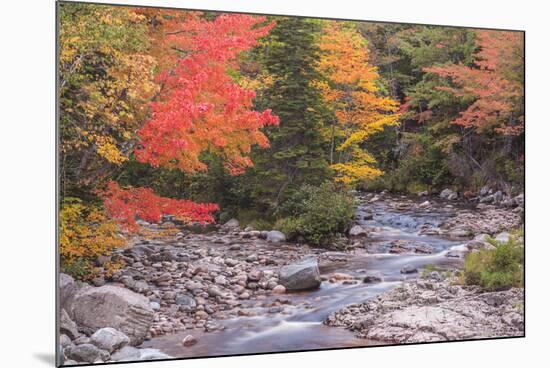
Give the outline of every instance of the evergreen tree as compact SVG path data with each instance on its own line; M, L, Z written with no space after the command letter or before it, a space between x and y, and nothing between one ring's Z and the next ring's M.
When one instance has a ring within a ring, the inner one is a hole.
M271 147L263 152L258 151L254 158L255 166L253 170L253 197L256 203L273 207L280 203L303 183L318 184L328 178L330 174L326 157L327 150L321 132L327 112L324 108L319 90L315 89L314 82L320 78L316 67L319 57L317 39L321 31L320 21L296 18L277 19L277 25L271 32L263 47L259 51L262 55L262 63L272 82L258 94L257 101L261 108L269 106L275 115L279 116L280 126L267 128L267 133Z

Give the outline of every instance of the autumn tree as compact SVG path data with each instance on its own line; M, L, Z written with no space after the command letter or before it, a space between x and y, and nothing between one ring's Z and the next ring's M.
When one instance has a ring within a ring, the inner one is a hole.
M398 124L399 115L395 113L399 105L397 101L381 95L377 83L379 76L376 67L370 65L368 51L365 40L352 24L332 21L326 23L319 44L322 54L318 69L325 79L317 83L325 102L333 112L335 118L329 128L330 142L329 160L332 168L336 173L336 180L348 184L355 183L360 180L372 179L380 175L381 171L375 167L375 159L365 148L365 142L372 134L382 131L384 127Z
M185 19L169 16L164 25L166 44L179 55L174 66L160 73L158 79L161 89L158 99L150 103L151 117L137 133L138 145L134 151L137 161L156 167L178 170L188 173L193 173L207 170L207 166L200 158L207 152L222 158L226 169L232 175L240 174L248 167L253 165L249 155L254 144L264 148L270 146L267 138L259 128L279 123L277 116L272 115L270 108L260 112L253 110L254 92L243 88L230 78L230 71L238 67L236 60L238 54L257 45L257 39L266 35L274 24L265 24L265 18L242 15L220 15L211 20L192 12L185 14ZM219 207L210 204L200 205L181 200L177 202L163 200L144 188L127 188L112 187L103 193L107 206L113 214L118 213L123 220L131 225L135 215L149 214L154 217L169 213L188 221L211 221L210 213ZM150 200L140 200L146 197Z
M488 31L477 31L476 34L480 50L474 55L475 59L472 66L460 64L454 64L425 68L426 72L449 78L453 82L453 86L443 86L438 88L469 100L471 104L451 123L469 128L474 128L479 132L493 130L497 133L507 135L517 135L522 133L524 129L523 104L523 65L524 61L523 50L523 35L518 32Z
M129 159L132 150L131 139L147 114L147 103L156 91L157 86L154 82L155 61L147 52L148 46L146 19L129 8L112 7L107 10L104 6L85 4L61 4L60 21L59 87L60 97L60 129L61 143L60 150L61 190L66 195L87 195L96 184L107 178L116 168Z

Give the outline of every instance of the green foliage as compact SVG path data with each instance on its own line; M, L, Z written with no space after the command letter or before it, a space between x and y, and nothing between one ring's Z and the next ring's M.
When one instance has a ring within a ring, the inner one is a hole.
M523 278L524 268L524 248L520 238L513 237L506 243L502 244L489 240L497 247L492 250L483 249L477 252L471 253L465 258L464 275L464 280L466 284L473 285L478 285L487 290L501 290L513 287L522 287L524 282Z
M304 183L314 185L319 184L330 177L327 160L328 147L321 134L327 112L323 105L320 93L314 86L313 82L321 78L316 68L319 57L317 42L321 29L319 22L307 19L295 18L277 18L277 24L265 41L262 47L257 50L258 58L262 66L272 79L271 83L259 89L256 103L260 109L270 107L280 120L279 126L265 129L271 145L269 149L256 151L253 159L255 167L251 171L247 184L251 189L251 195L256 207L271 211Z
M275 226L291 239L301 236L307 241L319 246L327 246L336 234L345 232L350 225L354 214L353 197L345 191L339 190L331 182L326 182L319 186L304 185L277 209L276 213L279 218Z

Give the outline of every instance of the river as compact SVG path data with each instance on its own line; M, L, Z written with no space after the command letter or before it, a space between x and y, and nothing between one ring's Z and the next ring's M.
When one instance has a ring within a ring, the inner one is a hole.
M461 266L461 258L449 257L449 253L464 246L464 240L445 238L433 235L421 235L419 229L439 226L443 221L453 215L457 207L436 203L425 209L418 206L419 200L414 198L415 205L405 210L394 208L393 203L383 200L370 203L364 199L357 208L356 223L372 230L359 247L350 252L330 252L333 260L320 263L320 271L324 280L318 290L303 292L287 293L283 296L271 295L268 299L281 301L281 307L266 307L256 301L246 301L253 316L244 316L218 321L224 325L224 330L209 332L195 329L153 338L145 342L142 347L153 348L175 357L217 356L271 352L281 352L375 345L380 343L355 337L353 333L342 328L328 327L322 323L328 314L349 304L362 302L394 288L406 279L419 277L423 267L430 265L440 268L456 268ZM329 281L329 275L338 272L361 279L366 275L376 275L382 282L349 284ZM412 246L422 253L392 253L397 246ZM182 339L191 333L198 341L193 347L183 347ZM405 265L410 265L420 271L408 274L400 272ZM432 253L423 253L428 248Z

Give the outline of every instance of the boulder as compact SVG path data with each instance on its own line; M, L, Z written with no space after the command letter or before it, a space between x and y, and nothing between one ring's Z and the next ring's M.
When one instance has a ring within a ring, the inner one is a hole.
M368 284L373 283L378 283L382 281L382 279L380 276L376 275L368 275L364 277L363 282Z
M507 232L502 232L495 236L495 240L500 243L507 243L510 239L510 234Z
M116 361L128 361L139 360L140 358L140 350L134 347L130 346L125 346L111 355L111 360Z
M83 289L76 294L72 305L72 313L75 321L78 325L80 330L90 335L97 330L106 327L112 327L124 333L129 337L131 345L139 345L146 337L153 319L153 309L150 307L148 298L124 288L112 285L106 285L101 287Z
M238 228L240 225L239 221L237 219L233 218L232 218L224 224L225 227L236 228Z
M492 190L487 186L483 186L480 190L479 194L483 197L488 195L492 193Z
M272 230L267 233L266 238L268 242L277 243L286 241L286 237L285 234L281 232L276 230Z
M67 347L65 350L65 355L70 359L80 362L94 363L101 355L100 349L93 345L88 343L79 345Z
M77 325L73 320L72 321L65 309L61 309L61 311L59 323L60 333L63 334L67 335L69 337L73 340L80 336Z
M440 198L444 199L453 200L458 198L458 197L457 193L452 190L447 188L448 189L444 189L440 194Z
M349 234L351 236L365 236L368 234L367 232L362 226L358 225L355 225L350 229Z
M495 247L491 244L485 241L478 240L474 239L466 243L466 247L467 247L469 251L484 249L489 249L487 250L495 249Z
M126 345L130 342L130 339L123 333L115 329L110 327L98 329L91 337L91 342L98 347L111 353L116 350L117 350Z
M143 361L147 361L163 359L169 359L173 357L163 353L156 349L148 348L144 348L146 349L140 349L140 357L139 359Z
M416 267L410 264L407 264L402 268L400 272L403 274L406 274L417 273L418 271Z
M310 257L295 263L290 264L281 268L280 270L279 277L280 283L288 290L303 290L317 288L321 285L321 279L318 266L318 262L316 258Z
M272 293L275 294L282 294L286 293L286 288L282 285L278 284L272 289Z
M65 308L70 300L74 295L76 291L76 285L74 279L70 276L61 272L59 275L59 282L58 286L59 292L59 301L61 308Z
M428 201L422 202L424 203L419 204L419 208L426 208L430 207L431 204L430 201L426 200Z
M524 194L522 193L515 197L514 198L515 203L519 206L523 206L524 204Z
M180 306L180 310L184 311L184 312L196 310L197 303L196 300L192 297L188 295L184 294L181 294L177 296L175 300L176 304Z
M186 335L182 341L182 345L186 347L189 347L194 345L197 343L197 339L192 335Z

